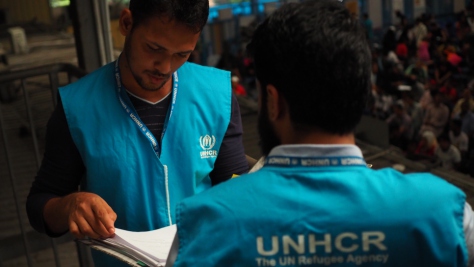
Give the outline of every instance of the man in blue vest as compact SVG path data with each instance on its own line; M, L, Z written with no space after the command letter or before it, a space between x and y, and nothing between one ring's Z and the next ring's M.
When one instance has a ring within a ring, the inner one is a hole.
M69 231L77 237L105 238L114 235L114 227L134 231L143 231L156 229L175 223L175 205L183 199L205 190L238 174L248 171L248 165L243 149L240 113L236 100L232 95L230 73L186 62L195 47L209 14L208 0L187 1L183 0L131 0L129 8L123 10L120 17L120 31L126 38L123 52L117 60L97 70L80 80L59 90L60 102L49 122L44 160L31 189L27 204L29 219L34 228L51 236L59 236ZM105 255L94 255L95 266L119 266Z
M257 28L249 47L254 56L257 78L260 84L258 125L262 143L262 150L266 157L264 166L256 172L239 177L179 203L177 207L177 221L178 233L169 257L169 265L180 266L411 266L461 266L472 265L473 239L472 211L462 191L444 180L427 173L403 174L392 169L374 170L367 167L360 150L355 144L353 132L363 113L370 87L370 53L363 29L340 2L320 0L285 5L276 11Z

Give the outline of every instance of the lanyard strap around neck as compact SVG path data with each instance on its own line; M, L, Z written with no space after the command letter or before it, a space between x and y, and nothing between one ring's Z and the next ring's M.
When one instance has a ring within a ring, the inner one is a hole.
M321 157L302 157L280 156L270 156L265 159L264 165L269 166L292 167L326 167L349 166L367 166L365 161L362 157L356 156L343 156Z
M178 89L178 77L177 70L173 75L172 100L167 115L161 137L160 142L158 142L154 136L146 126L141 120L136 112L127 95L123 87L120 74L119 64L120 56L115 63L115 75L117 87L117 95L120 102L122 106L130 118L139 129L142 134L149 140L151 145L154 150L155 154L159 157L161 153L161 145L160 143L165 133L170 119L175 106Z

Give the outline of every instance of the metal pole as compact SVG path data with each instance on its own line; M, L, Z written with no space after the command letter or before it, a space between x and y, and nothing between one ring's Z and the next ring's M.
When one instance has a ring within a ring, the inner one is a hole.
M102 30L104 43L104 50L106 62L107 63L111 62L115 60L114 55L114 51L111 32L110 18L110 14L109 9L105 0L99 0L100 15L101 17L102 22L101 24L103 28Z
M25 103L31 133L33 141L36 162L37 164L38 169L41 163L39 152L39 148L38 143L36 136L36 128L34 124L31 108L29 101L28 93L26 89L26 83L24 79L22 79L21 82L22 86L21 87L23 92Z
M90 72L104 65L102 59L103 53L103 39L102 42L102 48L101 46L101 42L98 38L99 34L97 33L98 29L98 21L97 23L93 3L96 0L71 0L69 9L71 18L73 22L77 54L79 66L86 71Z
M12 164L8 147L8 141L6 132L3 120L3 117L1 109L1 104L0 106L0 128L2 132L4 146L5 146L6 159L9 170L10 176L10 180L14 197L17 214L22 237L24 244L25 253L27 261L27 265L30 267L34 267L30 254L30 248L29 250L26 234L24 227L24 223L20 213L20 208L17 191L15 183L15 179L14 177Z
M100 7L98 2L94 0L92 0L92 6L94 14L95 19L96 31L99 48L99 52L101 63L101 65L105 65L107 62L105 52L104 36L103 32L103 28L101 25L101 16Z
M34 148L36 161L38 170L41 164L41 158L39 152L39 147L36 132L36 128L34 124L28 93L26 89L26 83L24 79L21 80L22 85L22 89L24 97L30 128L33 141ZM60 267L60 263L58 255L57 246L55 240L51 238L51 243L53 250L54 259L57 267Z

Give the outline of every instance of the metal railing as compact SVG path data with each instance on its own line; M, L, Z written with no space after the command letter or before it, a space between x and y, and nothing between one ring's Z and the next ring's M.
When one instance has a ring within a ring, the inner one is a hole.
M13 167L20 165L13 157L19 148L12 145L12 135L7 132L13 130L8 127L17 127L18 125L13 126L9 125L4 116L5 112L13 113L21 122L22 128L27 130L29 138L24 138L20 140L26 143L26 147L31 148L26 151L33 154L34 159L34 164L24 162L33 166L29 169L37 171L41 163L40 145L38 139L37 127L35 124L35 108L30 98L32 83L27 82L31 79L39 79L48 83L47 86L41 85L40 90L43 95L45 94L51 96L48 109L52 111L56 105L57 101L57 92L60 85L60 75L64 84L71 83L73 80L84 76L86 72L73 65L67 64L54 64L22 70L4 72L0 73L0 96L4 96L0 100L0 132L3 146L0 146L0 156L4 153L6 160L5 165L0 165L0 167L6 166L9 175L9 179L17 218L21 233L19 237L12 237L15 239L21 238L23 245L23 249L28 267L36 266L32 256L33 250L39 250L44 248L44 244L37 246L32 250L28 237L32 233L28 233L25 227L24 208L22 205L26 199L26 195L19 194L19 189L17 185L19 174L18 167ZM0 241L4 246L0 251L0 266L3 266L3 261L19 254L18 251L9 254L6 249L9 244ZM51 245L53 252L55 266L60 266L57 243L54 239L50 239ZM31 175L31 183L35 173L26 173L22 172L22 176ZM2 179L3 186L8 186L7 181ZM51 112L41 114L49 117ZM11 242L13 238L8 238ZM66 73L66 79L63 78ZM14 245L11 249L15 249Z

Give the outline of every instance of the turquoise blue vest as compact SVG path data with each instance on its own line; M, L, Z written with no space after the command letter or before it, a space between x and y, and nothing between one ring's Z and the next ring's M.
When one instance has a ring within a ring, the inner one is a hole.
M350 166L364 161L362 159L350 158L338 161L345 166L336 166L339 158L304 160L300 158L287 158L283 157L272 160L277 165L266 165L258 172L240 177L185 200L177 206L177 219L179 242L179 252L174 266L331 266L444 267L467 266L467 251L462 224L465 196L462 191L443 180L430 174L414 174L404 175L392 169L373 170L363 166Z
M213 169L215 160L231 117L231 96L230 73L186 62L178 71L178 88L175 105L162 140L161 157L156 156L149 140L127 113L119 101L114 71L114 64L110 63L78 81L59 90L70 131L86 167L84 190L98 194L112 207L117 214L116 227L133 231L142 231L156 229L175 223L175 205L181 200L211 187L209 174Z

